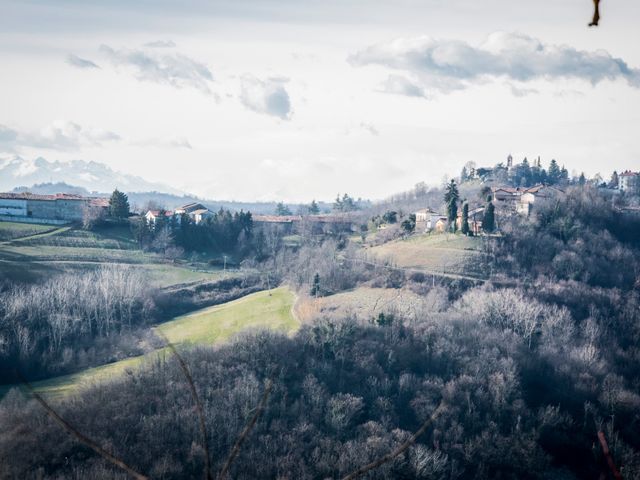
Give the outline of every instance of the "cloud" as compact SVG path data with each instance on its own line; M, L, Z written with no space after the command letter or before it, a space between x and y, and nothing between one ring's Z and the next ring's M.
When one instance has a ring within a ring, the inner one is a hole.
M370 46L350 56L348 60L353 66L381 65L413 76L414 81L392 76L387 80L386 91L413 96L417 96L421 88L446 93L498 78L521 82L527 82L535 80L580 79L595 85L605 80L626 80L631 87L640 88L640 69L631 68L624 60L611 56L606 50L586 51L563 45L544 44L539 40L523 34L498 32L489 36L485 42L477 47L458 40L439 40L426 36L397 39L391 42Z
M292 112L290 98L288 93L284 85L288 80L280 77L273 77L263 81L253 76L245 75L241 80L241 87L240 100L244 106L256 112L274 116L286 120L290 119Z
M12 143L16 140L18 136L18 132L10 128L0 124L0 144L5 144Z
M423 87L403 76L399 75L389 75L378 90L384 93L397 94L406 96L427 98L423 88Z
M149 42L144 44L144 46L152 48L172 48L176 47L176 45L173 41L169 40L157 40L159 41L155 41Z
M95 128L85 128L73 122L58 120L36 132L21 132L0 125L0 142L12 148L27 147L60 150L74 150L84 147L98 147L106 143L120 140L120 136L113 132Z
M376 127L372 124L371 123L361 122L360 124L360 128L361 128L369 133L374 136L379 136L379 132Z
M69 54L66 59L66 62L70 65L79 68L86 69L101 68L97 64L89 60L80 57L74 54Z
M61 149L76 149L82 146L101 146L101 143L115 141L120 139L119 135L113 132L100 129L90 128L85 128L73 122L60 120L52 123L41 130L38 134L31 136L30 140L31 146L37 146L46 148Z
M185 149L192 150L193 148L187 138L183 137L174 137L172 138L152 138L134 142L131 142L131 145L142 147L172 148L179 149Z
M519 97L521 98L530 95L538 94L539 92L538 90L529 88L523 88L513 84L514 83L507 83L508 87L510 88L511 92L515 97Z
M179 53L159 55L145 52L141 50L130 50L124 49L116 50L106 45L102 45L99 50L107 56L114 65L134 68L137 80L166 84L178 88L188 87L195 88L205 93L210 94L209 83L213 81L213 75L207 66Z

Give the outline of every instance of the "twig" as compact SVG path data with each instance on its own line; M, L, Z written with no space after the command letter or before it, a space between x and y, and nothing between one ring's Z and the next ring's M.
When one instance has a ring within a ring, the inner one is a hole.
M593 0L594 4L594 13L593 18L591 22L588 26L590 27L593 26L598 26L600 18L599 7L600 0Z
M378 467L393 460L400 455L415 443L419 436L423 434L435 419L439 416L442 411L445 403L442 401L433 413L412 436L412 437L395 450L364 466L345 476L342 480L353 480Z
M265 390L253 417L252 417L238 437L218 477L218 480L224 480L231 465L237 456L243 443L255 425L259 417L262 413L264 409L272 387L272 383L271 380L267 380Z
M148 480L148 477L141 474L136 471L122 460L105 450L94 441L80 432L64 419L37 393L33 387L23 376L20 372L17 372L19 378L23 385L26 386L30 393L40 405L44 408L48 415L69 433L77 438L82 443L111 463L124 470L137 480Z
M176 357L189 386L192 398L195 404L199 419L199 425L201 433L203 446L205 457L205 471L204 476L206 480L212 480L213 478L211 472L210 458L204 412L203 408L196 389L195 384L186 363L175 347L161 331L157 330L155 332L162 337L174 356Z
M609 467L613 475L616 480L622 480L622 476L616 467L607 444L606 438L604 433L601 429L597 434L598 438Z

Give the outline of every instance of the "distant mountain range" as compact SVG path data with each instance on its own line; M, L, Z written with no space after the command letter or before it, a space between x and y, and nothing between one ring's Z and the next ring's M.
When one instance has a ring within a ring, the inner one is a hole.
M274 214L276 202L242 202L204 199L178 190L165 185L149 182L140 177L117 172L102 163L78 160L70 162L49 161L43 158L27 160L17 156L10 158L0 158L0 192L28 192L40 194L71 193L90 196L109 196L116 187L127 194L132 208L141 211L148 207L173 209L191 202L200 202L212 210L223 208L233 211L245 210L258 214ZM330 210L331 205L319 202L320 208L324 211ZM294 213L299 209L299 204L287 204Z
M49 161L41 157L31 160L17 156L7 158L0 158L0 191L9 191L16 187L47 183L52 184L60 182L77 187L81 187L90 192L110 192L117 188L123 191L135 192L160 191L176 195L182 195L186 192L161 184L147 181L141 177L117 172L104 164L92 161L75 160L69 162Z

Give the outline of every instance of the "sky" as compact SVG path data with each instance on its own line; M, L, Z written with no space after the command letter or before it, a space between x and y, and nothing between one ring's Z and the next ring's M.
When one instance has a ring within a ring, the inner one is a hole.
M601 26L588 29L593 7L591 0L516 1L512 0L229 0L111 0L0 0L0 156L103 162L114 169L209 198L301 202L333 199L338 192L376 200L423 182L433 186L458 173L467 161L488 167L507 158L541 158L544 166L553 158L572 172L609 177L613 170L640 169L640 2L634 0L601 1Z

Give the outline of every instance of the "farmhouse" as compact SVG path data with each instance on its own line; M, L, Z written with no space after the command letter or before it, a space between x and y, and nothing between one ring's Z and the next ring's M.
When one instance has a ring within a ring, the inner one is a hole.
M295 234L310 235L348 233L354 231L354 223L348 216L342 215L290 215L286 216L268 215L255 215L252 217L254 228L266 231L277 231L286 234Z
M618 189L622 192L624 192L637 195L640 194L640 172L633 172L628 170L618 175Z
M174 213L170 211L160 210L150 210L145 214L145 218L148 224L155 225L160 218L171 219L174 215Z
M254 215L252 217L254 229L260 230L266 233L269 232L275 232L287 235L294 233L294 224L301 222L301 217L292 215L287 216L267 215Z
M438 216L434 223L432 218L428 225L428 230L433 230L439 233L443 233L448 230L449 222L448 217L444 216Z
M62 193L53 195L39 195L25 192L23 193L0 193L0 220L27 223L62 224L82 221L88 209L93 209L106 214L109 204L107 198L91 197L84 197L79 195Z
M469 210L468 215L468 220L469 230L475 235L479 235L482 231L482 221L484 216L485 208L486 207L482 206ZM456 226L459 231L462 227L462 212L458 212L456 222Z
M562 193L562 191L554 187L540 184L532 187L496 187L492 188L492 200L498 205L502 204L508 206L516 212L523 215L529 215L536 201L544 200L558 193Z
M185 214L189 216L194 223L198 224L206 218L213 215L213 214L210 210L200 203L191 203L175 209L174 214L178 216Z

